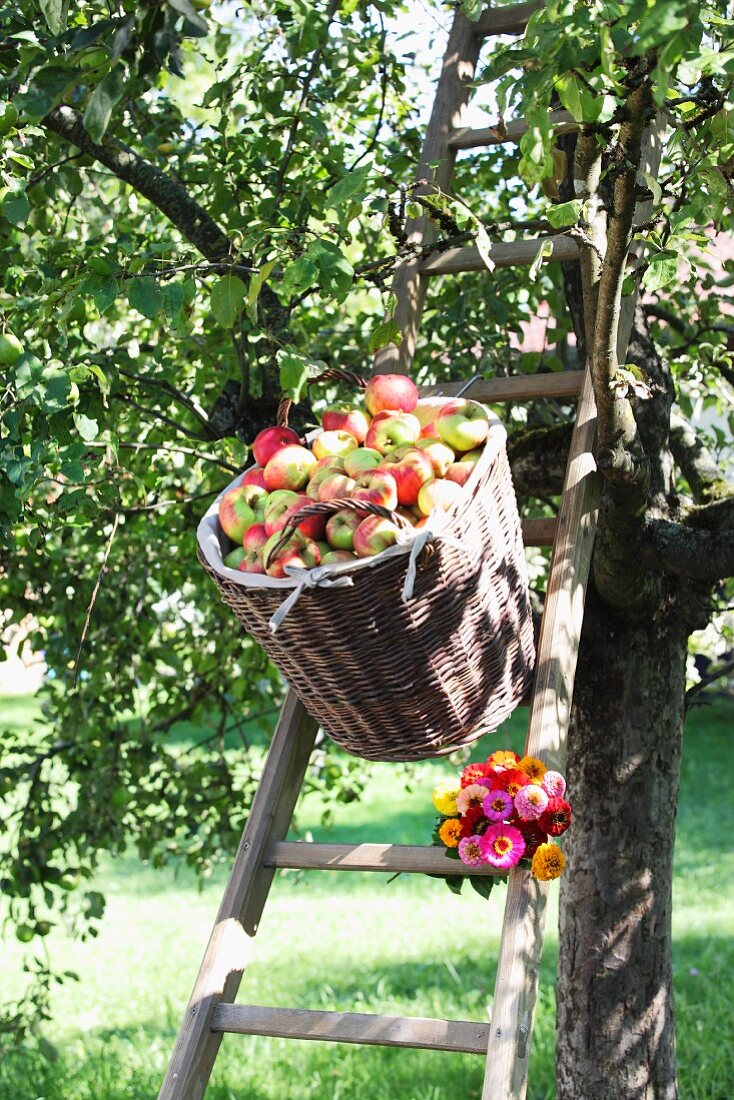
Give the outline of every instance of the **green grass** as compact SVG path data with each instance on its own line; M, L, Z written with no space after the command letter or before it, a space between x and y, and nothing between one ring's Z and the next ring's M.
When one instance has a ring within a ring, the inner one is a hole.
M502 912L502 891L487 903L470 891L457 899L437 880L405 877L388 884L383 876L289 874L276 879L240 998L254 1003L402 1014L484 1019L491 996ZM157 1092L223 888L224 874L200 888L186 869L155 872L131 858L107 863L98 882L108 897L108 911L97 940L81 945L58 937L50 944L55 957L81 974L81 982L60 987L55 996L55 1020L46 1033L61 1053L53 1064L31 1049L9 1057L0 1068L0 1100L151 1100ZM734 1054L727 1037L730 1006L734 998L733 900L728 750L734 707L722 705L693 713L686 736L676 858L674 961L681 1095L686 1100L729 1100L734 1072ZM452 1095L467 1100L481 1095L482 1059L462 1055L341 1046L228 1036L224 1040L206 1100L438 1100ZM432 762L416 767L410 792L399 768L381 766L364 802L341 808L328 835L319 827L319 804L308 798L298 812L298 825L319 840L425 842L431 825L430 791L436 774L451 772L448 763ZM529 1096L534 1100L553 1097L554 1008L553 986L557 949L554 888L541 979L541 994L534 1036ZM5 990L18 982L19 950L7 943L3 953ZM519 719L500 743L518 746L523 722ZM25 701L12 711L17 721L31 721L34 708Z

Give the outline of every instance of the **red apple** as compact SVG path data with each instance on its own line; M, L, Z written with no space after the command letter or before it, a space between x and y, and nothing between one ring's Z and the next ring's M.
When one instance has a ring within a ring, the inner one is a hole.
M359 558L374 556L395 543L399 532L397 525L388 520L378 516L367 516L359 525L354 535L354 550Z
M259 550L244 550L244 556L239 567L240 571L251 574L265 574L265 570L262 559L262 548Z
M332 431L324 431L314 439L312 446L313 452L317 459L322 459L329 456L342 456L358 447L357 439L348 431L334 430Z
M416 406L419 396L418 389L411 379L404 375L387 374L374 376L369 382L364 393L364 399L367 410L373 416L383 410L389 409L410 412Z
M312 569L320 563L320 552L316 543L305 536L302 532L296 531L289 538L284 546L265 568L267 575L272 577L283 578L288 576L285 570L286 565L291 565L306 569ZM269 538L262 552L262 560L266 563L274 547L281 537L281 533L277 532Z
M277 532L281 531L286 522L288 511L302 500L301 494L288 490L279 490L270 494L264 517L264 526L268 537Z
M458 461L452 463L446 472L445 476L447 480L453 481L462 486L468 481L483 451L479 449L463 454Z
M380 452L371 448L364 447L360 447L355 450L349 452L344 458L344 469L348 476L355 478L379 465L383 457Z
M313 453L299 445L289 445L283 447L274 454L265 467L264 476L267 487L271 490L286 489L296 491L304 487L317 460Z
M383 470L392 476L396 483L399 504L406 506L414 505L417 501L421 486L434 477L433 463L428 455L417 447L400 448L385 456L382 464L377 471Z
M398 502L396 482L392 475L384 472L369 472L356 479L356 485L351 494L352 499L381 505L391 510L397 507Z
M322 480L319 485L317 493L317 501L326 501L340 498L349 497L356 486L356 481L350 478L345 474L336 472Z
M434 476L438 478L445 476L449 467L455 460L455 452L439 439L435 437L427 437L418 439L416 446L427 454L431 460L434 471Z
M252 449L255 459L259 466L264 468L275 453L281 448L288 445L299 443L299 435L291 428L274 426L264 429L256 436Z
M241 483L242 486L249 485L256 485L266 490L267 488L263 475L264 473L263 468L259 466L254 466L244 473Z
M362 410L348 404L333 404L325 409L322 416L322 425L325 431L341 431L351 433L359 444L364 441L369 425L369 418Z
M329 518L326 527L326 539L332 549L353 551L354 546L354 534L364 518L364 514L360 514L347 509L343 509L337 512Z
M228 491L222 498L219 505L219 520L222 530L232 541L241 544L246 529L254 523L256 518L254 510L246 501L246 488L239 486Z
M245 555L245 549L242 547L237 547L230 551L223 559L223 564L227 567L235 570L239 569L241 563Z
M324 470L337 471L344 471L345 467L345 456L339 455L327 455L317 461L311 472L310 478L311 480L318 475Z
M419 420L421 427L420 438L436 438L438 434L435 424L436 418L440 411L451 399L445 396L433 396L420 399L411 413Z
M436 424L440 438L457 452L465 452L481 446L486 440L489 427L489 415L485 407L477 402L462 398L450 401L441 409L436 419Z
M245 533L243 539L243 546L244 550L257 554L262 550L269 536L273 532L268 532L265 524L253 524Z
M321 565L336 564L351 561L357 561L357 556L352 551L344 550L337 550L331 549L321 556Z
M418 496L418 507L423 515L427 516L436 508L448 511L462 495L462 487L455 482L441 479L432 479L422 486Z
M367 447L377 450L383 455L395 448L407 444L413 444L418 440L420 433L420 423L412 414L391 410L384 410L376 415L371 422L365 441Z
M257 513L263 508L264 502L268 496L268 490L257 484L251 483L246 484L242 483L240 487L244 493L244 498L250 507Z
M327 520L326 516L317 514L307 517L299 523L296 529L312 540L316 542L324 538ZM295 502L288 507L284 520L286 523L298 511L314 502L306 494L300 494Z

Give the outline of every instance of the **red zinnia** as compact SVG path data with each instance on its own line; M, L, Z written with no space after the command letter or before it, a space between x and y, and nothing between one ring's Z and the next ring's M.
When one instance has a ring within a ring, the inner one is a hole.
M526 846L523 858L532 858L539 846L547 841L547 836L540 825L538 821L533 820L531 821L521 821L516 824L522 833L525 840Z
M496 776L497 786L507 791L513 798L520 788L530 784L530 777L523 771L515 768L498 772Z
M567 830L571 822L572 813L570 805L563 799L559 797L551 797L543 813L538 820L538 825L550 835L555 837L559 836Z
M461 784L462 788L475 783L478 779L487 777L492 774L492 769L488 764L479 762L475 763L471 763L464 768L461 774Z
M477 831L477 827L484 819L483 811L481 806L471 806L460 819L461 825L461 830L460 834L461 838L473 836Z

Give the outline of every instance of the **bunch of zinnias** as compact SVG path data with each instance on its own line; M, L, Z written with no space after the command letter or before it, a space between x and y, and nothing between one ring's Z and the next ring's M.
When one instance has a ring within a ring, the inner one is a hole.
M572 813L570 804L565 800L566 782L560 772L548 770L540 760L528 756L521 758L514 752L502 750L493 753L485 763L471 763L463 769L459 782L443 782L434 790L433 801L441 816L434 831L434 841L445 845L448 855L457 857L468 866L490 865L505 872L522 861L529 863L532 874L539 880L550 880L561 876L565 865L565 857L559 846L548 839L560 836L570 825Z

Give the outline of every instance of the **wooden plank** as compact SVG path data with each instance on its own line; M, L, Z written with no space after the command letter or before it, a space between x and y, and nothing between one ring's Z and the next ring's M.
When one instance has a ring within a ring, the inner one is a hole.
M521 520L523 542L525 546L553 546L557 529L557 521L555 517L547 518L527 518Z
M420 1048L479 1054L486 1053L489 1026L481 1023L423 1018L395 1017L375 1014L345 1013L220 1003L214 1014L212 1026L220 1032L235 1033L354 1044Z
M531 15L544 6L543 0L531 0L531 2L485 9L475 25L475 34L480 39L495 35L508 34L522 34Z
M448 142L449 147L458 150L486 147L507 143L518 142L528 129L526 121L522 118L511 121L501 130L497 127L475 128L465 128L454 131L449 137ZM552 128L556 134L561 134L578 131L579 125L570 113L563 109L550 114Z
M526 751L562 771L585 598L593 546L600 487L592 454L595 432L596 414L590 376L587 369L578 407L558 521L558 531L550 568L538 647L536 677L531 703ZM491 1021L487 1061L482 1100L523 1100L526 1094L528 1058L537 988L548 884L538 883L527 871L514 869L510 874Z
M379 872L386 873L403 873L444 874L470 876L474 875L485 876L499 874L495 869L487 866L471 868L456 860L448 859L443 848L429 845L416 846L387 844L365 843L354 845L347 844L280 841L270 845L265 856L265 865L269 867L310 870Z
M211 1030L213 1011L218 1004L234 999L247 962L275 871L263 865L263 856L268 844L286 836L314 742L317 726L293 693L289 692L285 701L249 817L241 839L230 877L159 1096L159 1100L202 1100L222 1036Z
M464 396L489 403L520 402L545 398L576 400L581 392L585 372L579 370L552 373L548 372L529 375L517 375L508 377L480 378L443 383L421 388L421 396L432 396L441 395L452 396L460 392Z
M546 258L544 262L576 261L579 257L579 248L575 241L564 234L550 238L521 238L511 242L493 242L490 255L495 267L500 268L511 266L528 266L532 264L544 240L550 240L553 246L551 255ZM448 249L421 262L420 269L425 276L434 276L470 272L488 272L485 264L477 248L472 246Z
M415 176L415 180L431 180L443 193L449 190L457 152L448 145L449 134L463 126L466 105L472 90L470 86L479 54L480 41L476 34L476 25L457 10L450 32L438 85L420 159ZM398 268L393 278L392 291L396 299L394 319L404 336L399 348L393 344L379 350L374 359L374 373L410 373L426 292L426 281L422 278L419 261L415 259ZM420 247L435 238L435 226L425 217L408 220L406 227L407 242Z

